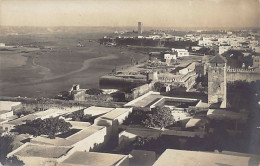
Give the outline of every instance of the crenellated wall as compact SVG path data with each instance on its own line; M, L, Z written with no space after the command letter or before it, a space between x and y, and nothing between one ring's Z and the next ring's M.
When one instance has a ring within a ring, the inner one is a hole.
M260 80L260 70L258 69L233 69L229 68L228 70L227 68L227 82L233 82L239 80L244 80L249 82L254 81Z

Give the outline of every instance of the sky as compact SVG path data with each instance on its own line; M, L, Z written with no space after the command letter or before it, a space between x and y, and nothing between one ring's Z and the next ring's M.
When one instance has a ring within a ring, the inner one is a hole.
M0 0L0 25L13 26L111 26L115 27L128 26L137 26L137 22L142 21L144 26L155 27L239 27L260 27L260 0Z

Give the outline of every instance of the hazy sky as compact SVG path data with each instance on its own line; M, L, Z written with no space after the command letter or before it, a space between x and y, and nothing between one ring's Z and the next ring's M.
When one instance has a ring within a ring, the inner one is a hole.
M136 26L138 21L142 21L145 26L170 27L256 27L260 27L260 0L43 0L0 0L0 25L25 26Z

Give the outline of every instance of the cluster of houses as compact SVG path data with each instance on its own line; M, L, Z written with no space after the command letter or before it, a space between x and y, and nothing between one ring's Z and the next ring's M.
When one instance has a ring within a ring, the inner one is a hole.
M99 150L108 146L114 142L117 144L117 148L121 149L128 145L132 141L139 137L151 139L156 139L162 136L170 136L179 137L180 141L184 141L190 138L204 138L207 134L205 127L207 121L203 118L194 117L190 112L191 110L206 111L208 118L213 119L223 118L241 121L245 116L238 113L215 109L209 109L208 104L199 99L193 98L167 97L157 92L150 91L126 104L121 108L95 107L97 106L85 107L77 107L51 108L47 110L33 113L16 119L12 112L21 109L22 102L1 101L1 120L1 127L8 133L17 125L25 124L27 120L42 119L46 119L52 117L58 117L64 119L72 125L71 129L75 131L62 137L58 135L53 139L47 138L47 136L41 135L35 137L29 134L20 134L15 136L14 143L15 147L13 151L9 153L7 157L16 156L27 165L64 165L68 166L75 165L114 165L119 166L138 165L164 165L170 162L176 165L183 164L185 165L187 157L192 158L195 156L201 156L193 160L194 164L201 162L201 158L210 157L211 160L207 160L203 165L210 165L217 161L223 164L240 162L245 163L250 162L254 164L259 162L259 156L240 153L225 152L220 153L216 152L197 152L181 150L167 149L157 158L155 151L143 150L133 150L128 154L120 154L99 152ZM180 123L180 127L175 127L164 129L150 128L146 128L138 126L129 126L123 125L124 120L131 114L133 107L141 107L151 109L158 106L164 106L170 109L176 123ZM85 115L90 115L95 118L93 123L78 121L73 121L65 116L82 109ZM8 116L5 112L9 112ZM224 157L225 161L221 161Z
M218 53L221 54L231 49L236 50L247 51L249 50L260 53L260 48L259 43L255 38L254 36L245 37L233 35L232 36L226 35L219 37L218 35L214 36L215 35L211 36L204 37L198 41L198 45L202 47L214 47L214 46L218 48Z
M13 143L14 147L13 151L7 155L9 156L16 156L25 163L25 165L76 165L103 165L105 160L108 165L128 165L129 156L125 155L89 152L94 151L107 146L117 138L118 131L118 127L123 121L132 111L132 107L124 108L119 108L93 107L83 108L77 107L51 108L47 110L33 113L28 115L22 116L19 118L12 113L20 109L16 106L23 104L19 102L1 101L0 104L6 107L1 107L1 129L5 131L4 133L10 133L15 126L24 124L28 121L38 119L47 119L53 117L63 118L72 125L71 129L75 131L65 136L61 136L57 135L55 139L51 139L43 135L35 137L29 134L22 134L16 135ZM77 121L73 121L65 116L83 109L84 115L89 115L95 118L93 123ZM88 160L91 158L98 158L95 160ZM6 112L10 113L7 116Z
M208 120L227 120L237 125L229 126L227 132L231 135L235 134L241 129L237 126L242 126L247 123L248 114L244 112L234 112L226 110L226 88L221 86L226 86L226 77L224 73L226 68L226 61L221 55L217 55L209 61L209 81L208 102L203 101L195 97L190 98L184 97L173 97L165 96L157 92L150 91L132 100L120 108L98 107L94 106L88 107L73 107L53 108L23 116L19 118L14 115L14 111L18 111L22 106L22 102L1 101L0 104L1 129L8 133L18 125L24 124L28 121L36 119L47 119L53 117L61 118L70 123L74 132L58 135L53 139L49 138L45 135L35 136L28 134L19 134L15 136L13 151L9 153L7 157L16 156L27 165L112 165L122 166L135 165L167 165L167 163L172 162L176 165L187 165L187 158L190 158L195 165L201 161L201 158L210 158L210 160L202 161L203 165L210 165L217 161L223 164L231 163L236 165L238 162L247 165L259 164L260 160L260 156L248 154L228 152L197 152L181 150L167 149L158 158L153 150L133 150L128 154L119 154L111 153L111 148L108 154L99 151L114 144L115 149L124 149L133 141L138 138L157 139L165 136L179 138L175 141L181 142L185 144L190 138L204 138L215 129L207 128ZM132 112L133 108L145 108L149 110L161 106L169 108L177 126L170 127L159 129L133 125L125 125L124 121ZM83 109L83 115L88 115L94 118L93 122L73 121L68 115ZM206 116L193 116L197 112L203 113ZM182 74L189 74L189 71L184 70ZM156 74L157 79L161 79L159 74ZM221 72L213 74L216 69Z
M168 65L172 64L173 63L178 59L180 58L189 56L189 54L188 50L184 49L180 49L172 48L171 51L159 52L150 52L149 55L149 60L152 61L157 61L164 62Z

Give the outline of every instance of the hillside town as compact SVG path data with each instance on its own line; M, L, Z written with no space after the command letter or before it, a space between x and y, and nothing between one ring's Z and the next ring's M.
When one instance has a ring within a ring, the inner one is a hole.
M127 67L117 66L109 73L99 78L99 88L82 88L76 83L69 89L63 91L54 98L0 97L1 165L57 165L61 166L84 165L146 166L183 165L243 165L256 166L260 164L260 99L259 95L260 65L260 55L259 30L219 31L205 31L201 30L180 32L159 30L145 31L142 22L138 22L137 31L130 32L118 31L108 35L99 40L100 44L118 49L127 48L134 51L141 50L147 60L137 61L132 57ZM5 48L5 43L0 43L0 49ZM84 47L79 42L78 47Z

